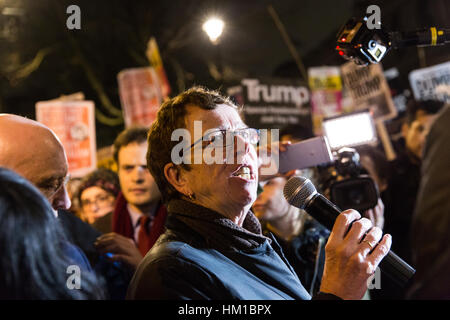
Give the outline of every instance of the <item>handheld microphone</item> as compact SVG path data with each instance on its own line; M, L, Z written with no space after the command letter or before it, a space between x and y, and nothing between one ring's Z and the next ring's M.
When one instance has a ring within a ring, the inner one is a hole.
M294 176L287 181L283 191L285 197L290 204L301 209L303 209L320 223L331 231L337 217L342 212L339 208L318 192L310 180L299 176ZM416 270L399 257L391 250L380 263L380 270L394 282L401 287L405 287L413 276Z

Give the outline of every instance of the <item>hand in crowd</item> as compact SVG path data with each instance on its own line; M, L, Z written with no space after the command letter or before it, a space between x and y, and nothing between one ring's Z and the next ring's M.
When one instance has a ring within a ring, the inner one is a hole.
M381 199L380 197L377 204L374 208L367 210L363 213L363 216L367 218L372 222L373 226L375 226L381 229L383 229L384 225L384 204Z
M96 248L101 254L111 253L114 255L108 260L115 261L120 261L126 264L134 270L135 270L143 258L135 243L132 239L128 238L113 232L104 234L97 238L97 240L94 244Z
M361 299L368 288L367 282L369 278L375 271L378 265L390 249L392 241L390 234L382 236L381 228L373 227L369 219L363 218L356 210L346 210L339 215L334 225L325 249L326 255L324 270L320 291L333 294L344 299Z

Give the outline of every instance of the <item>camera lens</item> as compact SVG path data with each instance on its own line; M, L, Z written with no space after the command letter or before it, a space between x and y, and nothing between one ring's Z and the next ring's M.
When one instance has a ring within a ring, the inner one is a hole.
M359 190L351 189L349 192L349 197L350 203L357 205L361 204L364 200L364 193Z

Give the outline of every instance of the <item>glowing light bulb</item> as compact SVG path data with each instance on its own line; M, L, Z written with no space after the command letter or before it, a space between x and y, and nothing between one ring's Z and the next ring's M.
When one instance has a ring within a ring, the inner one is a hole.
M206 32L212 43L217 43L218 39L221 35L223 31L224 26L224 22L221 19L217 18L210 18L204 23L202 27L205 32Z

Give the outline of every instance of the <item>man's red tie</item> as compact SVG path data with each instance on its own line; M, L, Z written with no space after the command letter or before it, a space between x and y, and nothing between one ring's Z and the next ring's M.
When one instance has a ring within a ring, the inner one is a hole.
M140 229L138 233L138 248L142 255L145 256L145 254L149 251L151 247L150 242L150 238L149 223L151 219L151 218L146 215L144 215L140 217Z

